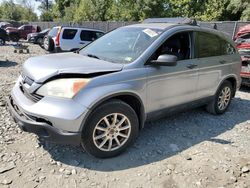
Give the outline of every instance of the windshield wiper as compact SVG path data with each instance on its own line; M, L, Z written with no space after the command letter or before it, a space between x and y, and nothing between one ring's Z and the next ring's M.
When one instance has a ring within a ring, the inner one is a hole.
M92 58L101 59L97 56L92 54L86 54L87 56Z

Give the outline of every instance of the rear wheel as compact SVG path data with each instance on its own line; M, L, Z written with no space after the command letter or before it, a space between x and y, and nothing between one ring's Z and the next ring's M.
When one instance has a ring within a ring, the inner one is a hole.
M43 46L46 51L52 52L54 49L54 42L52 38L48 36L46 36L43 41Z
M82 145L85 150L90 154L96 157L103 158L114 157L125 151L127 147L133 143L138 134L139 128L138 118L134 110L127 104L119 100L112 100L100 106L95 110L91 114L88 119L84 127L82 134Z
M233 89L232 85L229 81L225 81L220 87L217 92L214 99L213 100L207 107L207 111L213 114L222 114L226 111L229 106L230 105L233 94Z

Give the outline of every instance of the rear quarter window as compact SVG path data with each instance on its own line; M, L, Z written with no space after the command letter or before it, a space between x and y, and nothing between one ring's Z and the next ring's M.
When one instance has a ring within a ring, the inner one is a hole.
M75 36L77 32L77 30L75 29L65 29L63 32L62 38L65 39L73 39Z
M96 32L96 37L99 38L103 36L105 34L101 32Z
M202 58L216 56L227 55L234 54L236 51L234 47L227 41L223 39L216 35L208 33L202 32L196 32L195 39L195 57L198 58Z
M83 41L93 41L97 39L98 38L99 38L104 35L104 34L100 32L94 31L83 30L82 32L81 30L80 39Z

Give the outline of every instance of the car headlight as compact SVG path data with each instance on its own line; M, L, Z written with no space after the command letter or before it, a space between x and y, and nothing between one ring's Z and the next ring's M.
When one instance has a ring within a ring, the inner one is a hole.
M73 79L59 79L51 81L45 84L37 90L36 94L43 96L49 96L65 98L72 98L84 87L85 87L90 80L91 79L87 79L75 78Z

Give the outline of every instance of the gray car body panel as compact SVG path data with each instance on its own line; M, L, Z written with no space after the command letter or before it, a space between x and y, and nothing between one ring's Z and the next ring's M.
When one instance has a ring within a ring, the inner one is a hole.
M63 53L59 54L56 54L40 56L31 58L26 61L24 65L22 70L23 74L31 78L37 83L42 83L48 79L54 76L62 74L89 74L94 73L118 71L122 69L123 65L121 64L116 64L97 59L95 59L85 56L80 55L76 53Z
M139 24L125 27L157 28L166 30L133 62L125 65L112 63L71 53L42 56L29 59L24 65L23 69L23 73L31 78L35 81L33 89L31 85L30 91L34 91L42 85L42 83L54 76L62 74L88 74L104 72L110 72L110 73L97 76L92 78L86 87L79 92L73 99L68 100L49 97L45 97L37 103L33 103L26 99L21 92L18 92L18 83L14 88L12 92L13 97L17 103L26 113L31 114L37 117L42 117L51 121L56 128L68 131L80 132L85 121L89 114L97 104L110 97L129 93L138 97L142 103L145 111L145 116L149 113L163 109L187 103L199 99L213 96L222 82L228 78L234 78L237 82L237 89L240 85L240 57L237 53L233 55L195 59L179 61L175 67L164 67L145 65L147 61L157 48L161 46L166 39L179 32L188 31L201 31L215 34L225 39L234 46L233 42L226 36L222 33L215 30L201 28L196 26L169 24L160 23L158 24ZM197 68L191 69L186 68L190 64L198 64ZM218 63L221 59L227 62L223 64Z

